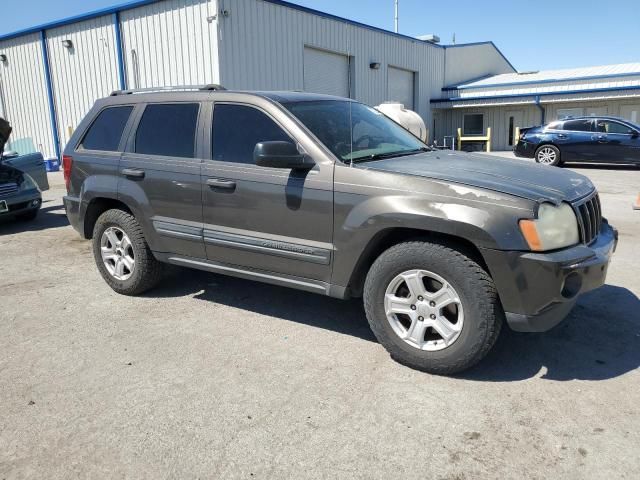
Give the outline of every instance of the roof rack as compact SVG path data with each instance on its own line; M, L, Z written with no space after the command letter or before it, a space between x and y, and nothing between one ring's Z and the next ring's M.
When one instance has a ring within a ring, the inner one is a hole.
M224 87L218 84L207 84L203 85L191 85L175 86L155 87L135 89L120 90L116 90L111 93L110 96L115 96L137 94L141 93L164 92L193 91L221 91L226 90Z

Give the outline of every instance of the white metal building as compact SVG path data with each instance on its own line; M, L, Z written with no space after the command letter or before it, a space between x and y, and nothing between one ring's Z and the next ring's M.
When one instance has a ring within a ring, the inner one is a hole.
M372 105L388 101L399 101L418 112L428 125L433 125L432 100L441 98L443 86L464 83L476 78L516 72L492 42L464 45L444 46L387 31L278 0L140 0L135 2L32 28L0 37L0 114L12 123L14 132L10 148L20 151L41 150L46 156L57 156L74 128L96 99L118 89L219 83L230 89L301 90L347 96Z
M464 136L480 135L491 126L493 148L499 150L510 149L513 144L516 127L533 126L568 116L595 115L608 115L622 117L637 123L640 119L640 63L557 70L500 74L468 82L449 83L443 89L443 98L430 100L434 109L435 125L434 135L436 139L455 134L458 127L463 129Z

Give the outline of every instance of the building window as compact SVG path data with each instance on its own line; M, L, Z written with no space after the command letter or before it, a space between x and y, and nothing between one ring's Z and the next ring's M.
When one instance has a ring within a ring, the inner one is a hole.
M483 135L484 131L484 114L465 114L463 118L463 135Z
M508 136L508 144L509 146L513 146L514 140L514 117L510 115L509 119Z

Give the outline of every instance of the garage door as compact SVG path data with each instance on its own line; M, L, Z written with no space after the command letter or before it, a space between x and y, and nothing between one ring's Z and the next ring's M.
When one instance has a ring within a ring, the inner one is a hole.
M413 110L415 106L414 103L414 72L393 67L388 67L388 85L387 100L402 103L408 109Z
M319 93L339 96L344 97L349 97L349 59L347 56L307 47L304 48L304 90L307 92Z

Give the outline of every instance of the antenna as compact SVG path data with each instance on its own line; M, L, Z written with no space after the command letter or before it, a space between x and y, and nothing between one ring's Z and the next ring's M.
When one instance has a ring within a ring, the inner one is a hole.
M399 0L394 0L394 29L395 33L398 33L399 20L398 19L398 6Z

